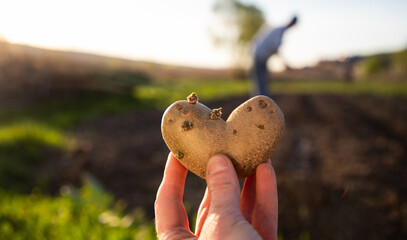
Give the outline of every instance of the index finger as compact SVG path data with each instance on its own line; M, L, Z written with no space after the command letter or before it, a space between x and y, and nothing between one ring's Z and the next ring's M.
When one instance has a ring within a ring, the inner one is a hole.
M175 229L185 228L187 230L189 225L187 215L182 201L186 176L187 174L187 169L181 165L175 157L170 152L166 165L162 182L158 190L155 205L156 227L157 235L159 236Z

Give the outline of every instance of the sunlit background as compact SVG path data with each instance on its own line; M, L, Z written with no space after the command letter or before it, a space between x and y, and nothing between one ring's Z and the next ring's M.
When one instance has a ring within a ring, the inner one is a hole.
M154 227L154 202L169 151L161 136L161 118L166 107L196 91L201 102L211 108L223 108L222 118L226 119L235 108L255 94L256 82L251 79L252 38L261 26L276 27L286 25L294 15L298 17L298 24L287 30L277 56L273 56L269 62L271 80L267 88L285 116L286 127L284 135L271 159L277 175L279 203L279 220L278 239L290 240L329 239L407 239L407 1L397 0L322 1L210 0L56 1L0 0L0 239L156 239ZM197 210L206 187L206 182L189 172L185 187L184 204L193 231ZM244 41L238 41L241 32L246 33Z
M0 3L0 34L9 41L56 49L82 51L106 55L180 65L222 68L231 66L231 59L227 52L214 46L208 33L210 28L215 24L212 10L215 0L190 1L186 0L164 1L160 0L140 1L98 1L94 0L84 1L61 1L43 0L35 1L5 0ZM321 0L303 1L278 1L255 0L251 1L242 1L256 4L264 11L268 23L273 26L286 24L292 15L299 14L299 25L285 36L281 52L285 59L294 67L302 67L314 64L321 59L333 59L347 56L372 54L382 51L394 51L403 49L407 43L407 29L404 25L407 21L407 2L402 0L393 0L325 1Z

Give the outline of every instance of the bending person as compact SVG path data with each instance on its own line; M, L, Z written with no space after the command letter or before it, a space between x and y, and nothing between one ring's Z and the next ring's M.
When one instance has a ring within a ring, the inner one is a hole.
M275 28L272 29L265 34L260 34L255 37L254 42L254 53L253 60L252 77L254 81L257 85L257 94L269 96L268 85L271 81L271 77L268 70L267 65L268 60L272 55L277 54L278 50L281 45L283 36L286 30L290 28L295 25L297 21L297 17L295 15L288 24L284 26Z

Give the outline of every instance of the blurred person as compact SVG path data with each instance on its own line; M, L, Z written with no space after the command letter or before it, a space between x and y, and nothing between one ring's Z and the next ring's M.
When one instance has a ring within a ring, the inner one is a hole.
M253 59L252 76L253 80L257 85L256 93L262 95L269 96L268 85L271 81L271 77L268 70L267 65L268 59L273 55L278 54L278 50L282 43L283 36L286 31L297 23L297 18L298 17L294 16L287 25L270 29L266 33L262 28L258 34L254 37L253 42L254 48ZM286 63L286 68L290 68Z
M171 152L167 161L162 182L157 193L155 205L156 227L158 239L223 239L266 239L277 240L278 206L276 176L270 160L258 166L254 175L247 177L241 193L237 176L232 163L227 156L219 154L212 156L208 161L206 178L207 188L197 214L196 228L195 233L190 232L188 218L182 201L187 169L181 165Z

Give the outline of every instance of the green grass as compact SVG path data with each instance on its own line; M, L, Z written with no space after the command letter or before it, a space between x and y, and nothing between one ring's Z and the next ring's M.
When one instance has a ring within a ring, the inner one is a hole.
M50 146L61 149L67 148L71 145L73 145L74 140L64 135L61 131L57 130L45 125L38 124L34 122L23 122L19 123L15 123L6 126L0 127L0 146L9 145L24 141L30 141L37 142L38 144Z
M125 205L120 201L115 203L112 196L104 191L101 187L93 182L87 182L80 190L67 186L61 188L61 196L53 197L43 195L40 193L33 193L29 195L10 194L0 189L0 239L28 240L59 239L59 240L70 239L84 240L91 239L99 240L108 239L155 239L155 235L153 223L146 220L141 210L137 210L130 213L125 214L124 209Z
M39 166L43 164L46 159L44 155L46 151L51 151L58 155L74 146L75 140L59 130L46 125L42 125L34 122L22 122L18 123L13 123L9 125L0 127L0 188L15 192L28 192L34 187L38 185L44 188L48 185L50 180L48 175L42 174L33 174Z
M66 96L53 98L39 101L23 109L3 111L0 111L0 125L3 125L12 122L28 121L41 123L41 124L63 129L69 129L74 127L78 124L82 122L106 115L116 114L128 111L140 107L140 101L129 94L106 93L92 92L81 92Z
M389 76L390 80L395 79L401 79L407 77L407 48L397 52L387 53L382 53L368 56L361 61L359 65L360 70L362 77L367 78L373 78L377 75L383 74Z
M358 82L352 83L332 81L319 81L315 82L311 81L307 82L287 82L279 81L272 84L272 92L276 94L327 94L350 95L358 95L362 94L366 95L387 96L392 97L407 96L407 83L405 82L396 83L376 82Z
M133 96L145 104L148 104L153 107L159 108L163 108L175 101L180 100L184 100L192 92L196 92L201 100L202 102L233 96L248 94L250 87L250 82L239 79L223 79L203 81L196 81L192 79L171 83L164 83L152 85L141 85L134 88Z
M133 95L142 102L146 103L150 103L150 106L158 108L164 108L173 102L178 100L185 99L192 91L197 93L202 102L234 96L243 95L248 95L253 87L253 82L241 80L225 79L227 80L215 80L195 82L191 80L185 82L167 83L152 85L143 85L135 88ZM274 81L270 87L272 94L327 94L350 95L357 95L362 94L369 95L394 97L407 96L407 83L365 82L359 82L351 83L335 81L301 81L297 82L289 81Z

